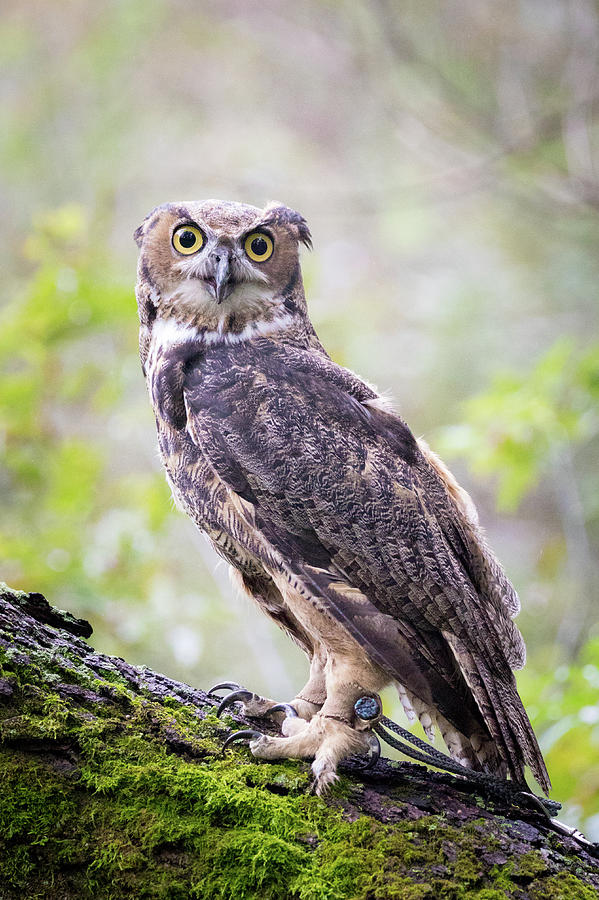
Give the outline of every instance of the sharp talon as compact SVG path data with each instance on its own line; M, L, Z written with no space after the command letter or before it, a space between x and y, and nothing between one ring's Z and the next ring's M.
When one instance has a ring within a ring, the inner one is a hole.
M231 692L224 697L219 705L216 713L217 717L220 716L224 709L238 701L248 701L253 696L251 692L243 689L239 689Z
M368 769L376 765L381 755L381 745L379 740L373 733L368 736L370 745L368 758L364 768Z
M298 713L292 705L287 703L278 703L271 707L267 712L268 715L275 712L285 712L287 717L298 717Z
M368 756L364 762L359 757L359 767L364 770L374 767L380 758L381 754L381 746L380 742L376 736L371 733L368 736L368 740L370 745L369 749Z
M207 692L207 696L210 696L219 690L225 689L232 690L238 690L242 688L239 684L231 682L222 682L215 685Z
M234 733L227 738L222 747L222 753L234 742L246 740L251 741L258 738L263 737L263 733L249 729L234 732Z

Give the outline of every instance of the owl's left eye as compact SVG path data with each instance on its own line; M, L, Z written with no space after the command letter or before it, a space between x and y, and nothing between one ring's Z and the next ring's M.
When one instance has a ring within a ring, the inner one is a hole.
M180 253L186 255L192 254L200 250L204 242L203 234L197 226L188 224L180 226L176 229L173 235L172 240L173 247Z
M272 238L268 234L261 232L253 232L246 237L244 244L245 251L251 260L258 262L264 262L272 255L274 247Z

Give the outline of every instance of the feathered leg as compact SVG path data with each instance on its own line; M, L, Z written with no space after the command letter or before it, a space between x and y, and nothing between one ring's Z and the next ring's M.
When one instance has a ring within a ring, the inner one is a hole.
M320 709L326 698L326 687L325 672L326 654L320 649L312 657L310 663L310 676L308 681L295 698L288 703L281 703L261 696L248 690L233 682L226 682L214 686L209 693L213 693L221 689L228 688L232 691L222 699L218 710L219 714L232 704L240 702L243 716L254 718L270 716L281 725L287 717L295 718L294 712L300 720L309 721Z
M354 708L357 700L366 695L376 696L388 680L384 674L362 661L357 662L352 658L329 653L325 669L326 699L319 712L307 722L294 718L286 718L283 724L284 737L272 737L254 732L241 732L239 738L248 738L250 749L254 756L265 759L290 758L313 758L312 770L315 776L314 789L317 794L323 794L338 778L336 772L339 761L352 754L367 755L372 749L369 731L371 723L357 718ZM228 742L233 742L236 738L233 734Z

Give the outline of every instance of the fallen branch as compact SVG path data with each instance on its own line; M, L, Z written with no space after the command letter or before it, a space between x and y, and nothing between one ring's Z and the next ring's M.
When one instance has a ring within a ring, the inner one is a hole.
M222 756L221 746L232 727L255 725L239 716L216 719L213 701L204 692L119 659L96 653L85 639L92 633L89 624L51 607L41 595L0 589L0 749L2 768L0 791L0 900L115 898L296 898L300 900L363 900L459 898L487 900L565 898L591 900L599 895L598 861L570 838L553 833L539 814L483 802L473 786L417 765L381 760L373 770L364 773L348 763L339 786L326 801L309 795L309 764L289 761L274 764L254 760L245 748Z

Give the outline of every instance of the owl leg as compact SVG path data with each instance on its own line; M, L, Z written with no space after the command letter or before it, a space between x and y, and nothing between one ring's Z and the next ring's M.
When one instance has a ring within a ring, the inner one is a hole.
M316 714L326 699L326 691L325 672L326 654L321 651L316 651L310 661L310 676L308 682L290 703L279 703L271 699L262 697L232 682L223 682L210 689L209 695L214 694L219 690L228 688L231 692L222 699L217 711L217 715L236 702L240 702L243 716L254 718L270 716L283 725L283 731L286 735L290 730L296 731Z
M320 711L298 729L293 718L284 730L286 737L272 737L252 731L235 732L225 743L225 747L237 740L248 740L250 749L254 756L265 759L292 758L313 758L312 770L315 776L314 789L317 794L323 794L338 779L337 768L339 761L350 755L370 755L373 751L373 741L369 729L380 716L381 706L378 691L388 679L369 668L359 672L360 682L356 678L356 665L334 657L329 657L326 668L327 697Z
M297 733L284 737L271 737L256 731L243 731L234 733L225 743L225 747L239 740L248 740L250 750L255 757L267 760L290 758L304 758L313 759L312 770L315 777L313 791L319 795L326 793L328 789L338 778L336 771L339 760L354 754L362 756L373 752L369 732L358 731L350 725L319 713Z

